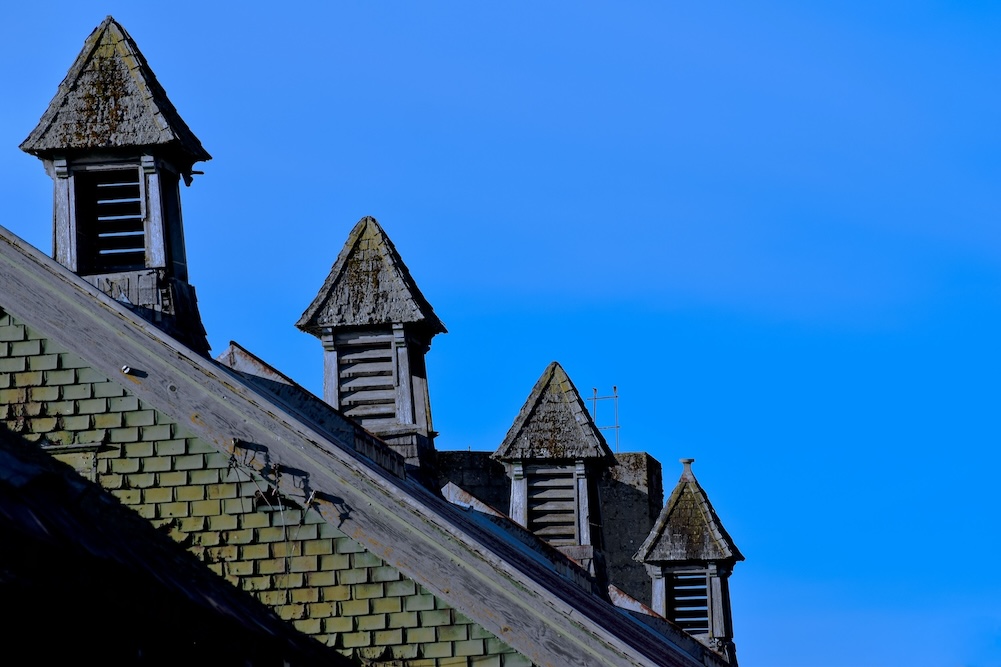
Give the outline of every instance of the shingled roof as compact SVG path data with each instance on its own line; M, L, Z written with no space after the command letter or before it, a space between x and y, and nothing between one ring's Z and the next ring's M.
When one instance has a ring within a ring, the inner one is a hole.
M79 358L104 377L124 377L133 396L184 423L189 431L225 457L244 445L279 469L297 472L282 477L290 492L297 479L309 479L311 507L327 524L333 526L461 612L536 664L616 665L690 667L725 664L724 659L678 631L659 634L602 599L570 583L548 562L489 525L470 521L468 514L413 480L388 473L326 427L288 409L236 373L189 350L77 276L0 227L0 306Z
M178 159L182 168L189 169L192 163L212 159L179 115L133 40L122 26L109 15L87 39L82 49L36 127L19 148L36 156L45 156L69 151L154 146L166 148Z
M545 370L537 382L502 443L493 456L501 460L528 459L589 459L613 457L603 437L591 418L578 391L561 366L554 360Z
M110 492L76 474L71 468L5 428L0 428L0 599L19 611L5 618L4 627L10 638L38 636L40 618L51 617L54 608L66 622L59 623L58 640L12 641L4 649L11 661L38 664L88 661L110 664L166 664L182 661L236 663L261 667L275 665L350 665L355 663L295 630L257 600L219 577L162 531L119 502Z
M668 499L651 532L634 557L639 562L654 563L708 561L727 561L733 563L744 559L720 521L705 492L699 484L691 470L692 459L681 459L684 466L680 480Z
M413 323L423 325L431 335L447 331L419 289L392 242L374 218L366 215L355 225L318 294L297 323L299 329L317 335L325 328Z

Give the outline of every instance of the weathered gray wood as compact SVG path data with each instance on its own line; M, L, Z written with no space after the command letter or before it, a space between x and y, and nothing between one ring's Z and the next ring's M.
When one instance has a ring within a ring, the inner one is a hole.
M510 465L511 487L510 510L509 514L512 519L523 527L528 527L528 491L527 480L522 462L516 461Z
M71 150L75 151L140 146L170 146L172 152L181 158L183 171L187 174L194 162L212 158L180 117L133 40L123 28L109 16L90 35L37 126L19 147L26 152L45 157ZM110 94L115 97L115 106L94 106L93 99L107 99Z
M633 558L645 564L652 578L653 588L652 608L684 625L685 614L677 611L678 605L672 605L672 599L704 595L708 632L695 635L708 646L728 656L733 657L732 626L727 579L735 563L743 558L717 516L705 492L698 483L690 467L695 459L682 459L683 472L650 533ZM701 580L687 579L689 572L699 576ZM676 579L680 574L687 583L682 584ZM694 622L687 627L697 627Z
M341 404L340 401L339 362L337 349L333 347L325 347L324 352L323 398L329 405L339 409Z
M334 342L338 347L345 346L352 346L369 345L387 347L392 343L394 337L392 333L378 333L351 331L349 332L338 332L334 334Z
M341 356L342 362L345 366L349 364L365 362L387 362L391 360L393 356L393 350L388 344L385 348L345 346L337 346L343 351Z
M356 390L349 393L345 392L345 397L341 400L342 405L375 404L392 404L396 396L396 392L391 388L387 390L383 389L371 390Z
M589 498L589 481L586 474L585 463L581 460L577 460L575 468L576 496L577 542L582 545L592 545L591 527L594 518L591 513Z
M348 379L339 383L342 388L347 391L353 392L372 389L388 389L392 392L393 381L391 376L371 374L359 375L347 375Z
M594 424L576 388L558 362L552 362L540 377L494 456L503 461L515 460L547 459L554 460L599 459L612 460L612 454L599 430Z
M394 423L398 423L396 420L396 410L393 401L385 401L369 403L362 403L354 404L347 400L341 399L342 410L346 413L350 413L352 417L356 418L368 416L385 416L393 418Z
M395 324L414 324L424 331L428 340L437 333L445 333L445 328L417 286L392 242L373 217L364 217L355 225L318 294L297 323L298 328L318 336L326 329L349 327L370 327Z
M393 369L390 359L375 361L349 362L343 358L343 352L341 356L339 360L340 364L339 373L342 377L347 378L369 376L383 376L388 377L391 384L395 384L392 371Z
M396 385L395 398L397 421L401 424L414 424L414 417L412 387L412 374L406 334L402 323L393 323L393 330L394 337L393 348L395 353L394 378ZM429 425L420 424L420 426L428 429Z
M54 183L53 230L53 255L55 259L72 271L78 271L76 237L75 207L72 195L72 178L67 165L67 159L60 158L47 163L47 168L51 163L51 173Z
M681 459L684 466L681 478L669 497L651 532L637 552L635 559L645 563L663 563L701 561L734 563L744 559L716 514L705 492L698 483L691 469L692 459Z
M167 267L166 236L163 213L163 199L161 193L160 175L157 171L154 158L150 155L143 155L141 161L144 185L142 201L145 215L145 237L146 263L149 268L163 268Z

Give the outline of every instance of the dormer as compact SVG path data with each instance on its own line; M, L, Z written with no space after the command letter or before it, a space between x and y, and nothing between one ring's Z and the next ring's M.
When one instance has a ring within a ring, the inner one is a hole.
M109 16L91 33L36 128L21 145L21 149L42 159L46 170L54 182L53 257L64 266L200 352L209 350L188 276L178 183L191 184L193 163L211 158L178 114L135 43L122 26Z
M735 563L744 559L720 521L705 492L696 479L691 468L694 459L681 459L683 472L650 533L633 558L645 564L652 581L652 608L709 647L726 656L731 663L736 663L733 635L728 580Z
M614 462L614 457L588 412L578 391L561 366L553 361L541 375L493 458L503 462L511 479L510 517L514 520L585 566L594 574L602 569L594 565L594 558L603 546L597 483L605 468Z
M420 291L392 242L374 218L365 216L352 229L324 284L297 324L299 329L320 338L324 351L324 400L378 436L403 456L411 468L421 468L433 450L433 430L425 360L432 338L446 329Z

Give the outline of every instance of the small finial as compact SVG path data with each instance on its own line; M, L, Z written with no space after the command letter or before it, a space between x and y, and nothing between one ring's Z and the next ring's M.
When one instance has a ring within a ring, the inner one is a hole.
M694 473L693 475L691 468L691 464L696 460L693 458L683 458L678 460L684 465L682 476L684 478L694 478Z

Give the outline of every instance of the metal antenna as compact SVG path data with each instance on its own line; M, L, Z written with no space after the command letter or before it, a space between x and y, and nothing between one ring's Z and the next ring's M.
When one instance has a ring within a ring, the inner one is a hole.
M586 400L591 401L592 420L600 431L614 430L615 436L615 452L619 454L619 433L620 429L619 420L618 402L619 396L617 390L617 386L613 384L613 390L611 395L605 396L598 396L598 388L592 388L592 397ZM597 412L597 406L600 401L605 401L610 399L613 403L614 420L612 425L598 425Z

